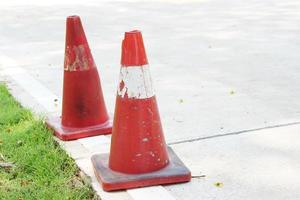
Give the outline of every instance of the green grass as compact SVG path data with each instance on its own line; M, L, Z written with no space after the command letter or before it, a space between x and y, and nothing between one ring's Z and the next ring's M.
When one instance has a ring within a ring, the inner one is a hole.
M42 120L34 118L30 111L21 107L13 98L9 93L4 85L0 85L0 163L13 163L13 167L0 167L0 199L7 200L31 200L35 199L42 200L79 199L95 199L97 198L91 188L84 183L78 175L79 171L74 162L56 143L53 139L51 132L47 130Z

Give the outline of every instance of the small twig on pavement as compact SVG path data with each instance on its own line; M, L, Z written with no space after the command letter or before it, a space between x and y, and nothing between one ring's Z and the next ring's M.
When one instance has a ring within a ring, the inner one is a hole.
M193 176L193 175L190 177L195 178L203 178L207 176L205 175L197 175Z

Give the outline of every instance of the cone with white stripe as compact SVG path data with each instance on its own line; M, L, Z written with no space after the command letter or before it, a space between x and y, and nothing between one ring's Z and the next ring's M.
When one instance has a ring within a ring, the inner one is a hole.
M167 147L165 142L156 99L153 88L147 59L141 32L139 31L125 32L125 37L122 44L122 52L120 76L117 94L110 155L104 154L93 155L92 160L95 172L99 181L102 182L103 189L108 191L132 188L146 186L190 181L191 176L190 172L184 165L171 149Z
M55 135L62 140L71 140L98 135L108 134L111 133L112 125L107 112L105 104L98 72L87 41L82 25L81 21L79 16L68 16L66 23L66 38L65 51L64 72L63 95L62 116L49 117L46 122L49 127L54 130Z

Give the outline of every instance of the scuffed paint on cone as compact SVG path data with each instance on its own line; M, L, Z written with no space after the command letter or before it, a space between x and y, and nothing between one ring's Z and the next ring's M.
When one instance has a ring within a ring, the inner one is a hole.
M142 99L144 99L149 98L154 96L154 90L152 84L151 76L149 66L145 65L143 66L121 67L120 74L119 82L119 86L117 92L118 95L124 98L125 96L129 98Z
M63 95L62 113L61 120L58 116L47 119L47 126L53 129L56 136L63 140L72 140L80 138L111 133L112 127L106 108L102 91L99 75L84 32L80 18L77 16L71 16L67 18L66 27L66 38L65 49L64 70Z
M93 166L98 180L102 182L103 189L107 191L161 184L165 184L190 181L191 176L190 172L184 165L172 150L167 148L165 141L156 99L154 92L148 63L141 33L142 32L136 31L126 32L122 45L122 52L120 76L118 85L112 135L110 154L96 155L92 157Z

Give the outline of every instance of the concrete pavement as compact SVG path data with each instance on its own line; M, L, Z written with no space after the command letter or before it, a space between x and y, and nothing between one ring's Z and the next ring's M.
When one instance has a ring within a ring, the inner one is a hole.
M30 1L25 3L21 1L0 1L0 8L2 15L0 19L0 67L1 81L6 80L13 93L23 105L33 108L39 114L59 112L60 105L54 99L61 99L64 47L65 21L66 16L76 14L81 16L93 55L98 66L106 101L109 111L113 113L119 69L120 46L124 31L135 29L142 29L157 96L166 139L190 168L195 177L191 183L167 186L163 188L175 199L300 199L299 173L300 167L299 151L300 93L300 78L299 62L300 40L298 36L300 32L300 2L294 0L282 1L276 0L222 1L210 0L196 1L158 1L54 1L48 2ZM109 138L87 139L62 144L71 154L88 175L92 176L88 162L90 154L97 152L106 152L109 147ZM104 199L131 199L142 198L135 192L105 193L99 189L100 193ZM223 187L215 187L216 182L222 183ZM41 88L45 88L46 93L41 93Z

